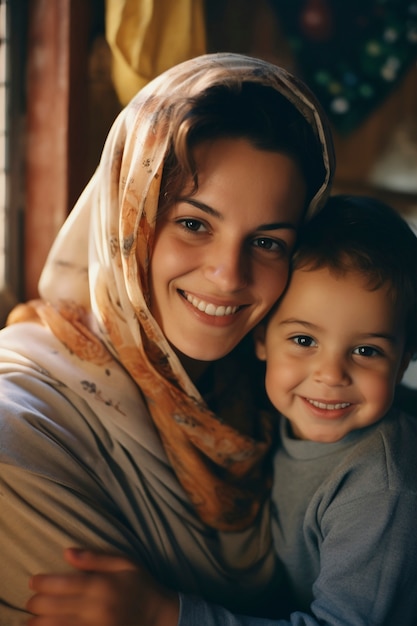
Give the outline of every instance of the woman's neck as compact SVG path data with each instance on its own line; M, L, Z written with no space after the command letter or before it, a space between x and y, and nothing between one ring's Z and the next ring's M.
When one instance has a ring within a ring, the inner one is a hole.
M193 359L181 353L177 352L177 355L183 367L194 384L198 385L198 380L202 377L209 367L211 363L210 361L202 361Z

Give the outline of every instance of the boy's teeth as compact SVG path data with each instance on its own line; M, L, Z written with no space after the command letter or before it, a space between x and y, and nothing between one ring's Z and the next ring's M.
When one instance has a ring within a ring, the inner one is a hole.
M321 409L331 410L347 408L351 404L346 402L345 402L333 404L329 404L313 400L308 399L308 402L314 406Z
M238 310L239 306L217 306L211 303L207 303L202 300L200 300L195 297L185 293L187 301L191 303L194 307L210 316L222 316L234 314Z

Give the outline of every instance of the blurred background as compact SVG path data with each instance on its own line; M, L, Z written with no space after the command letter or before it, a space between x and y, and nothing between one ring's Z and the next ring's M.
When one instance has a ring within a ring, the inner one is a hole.
M417 231L417 0L215 0L0 0L0 324L15 301L36 297L39 275L53 238L97 165L105 137L116 115L140 87L162 71L190 57L207 52L230 51L261 57L283 66L300 76L318 96L333 125L337 163L334 192L357 192L381 198L396 207ZM417 388L417 367L408 369L406 383Z

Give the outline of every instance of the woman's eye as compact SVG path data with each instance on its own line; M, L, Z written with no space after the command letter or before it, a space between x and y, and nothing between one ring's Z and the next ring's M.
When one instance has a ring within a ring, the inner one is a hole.
M353 352L353 354L354 354L365 357L370 357L381 356L381 351L376 348L369 346L360 346L356 348L355 348Z
M184 229L194 232L199 232L197 231L205 230L204 224L199 220L192 218L182 218L184 219L177 220L177 223L181 225Z
M304 335L300 335L292 337L292 341L297 345L303 347L311 347L317 344L316 343L315 341L312 337Z
M253 240L253 246L259 248L263 250L275 252L281 252L286 251L287 247L285 243L282 241L266 237L259 237Z

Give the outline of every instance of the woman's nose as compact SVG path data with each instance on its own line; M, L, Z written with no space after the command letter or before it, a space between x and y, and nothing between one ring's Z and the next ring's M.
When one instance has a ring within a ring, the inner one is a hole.
M212 250L212 253L207 260L204 273L206 278L218 288L221 292L230 293L238 291L248 284L248 279L249 269L241 251L235 249L221 250Z

